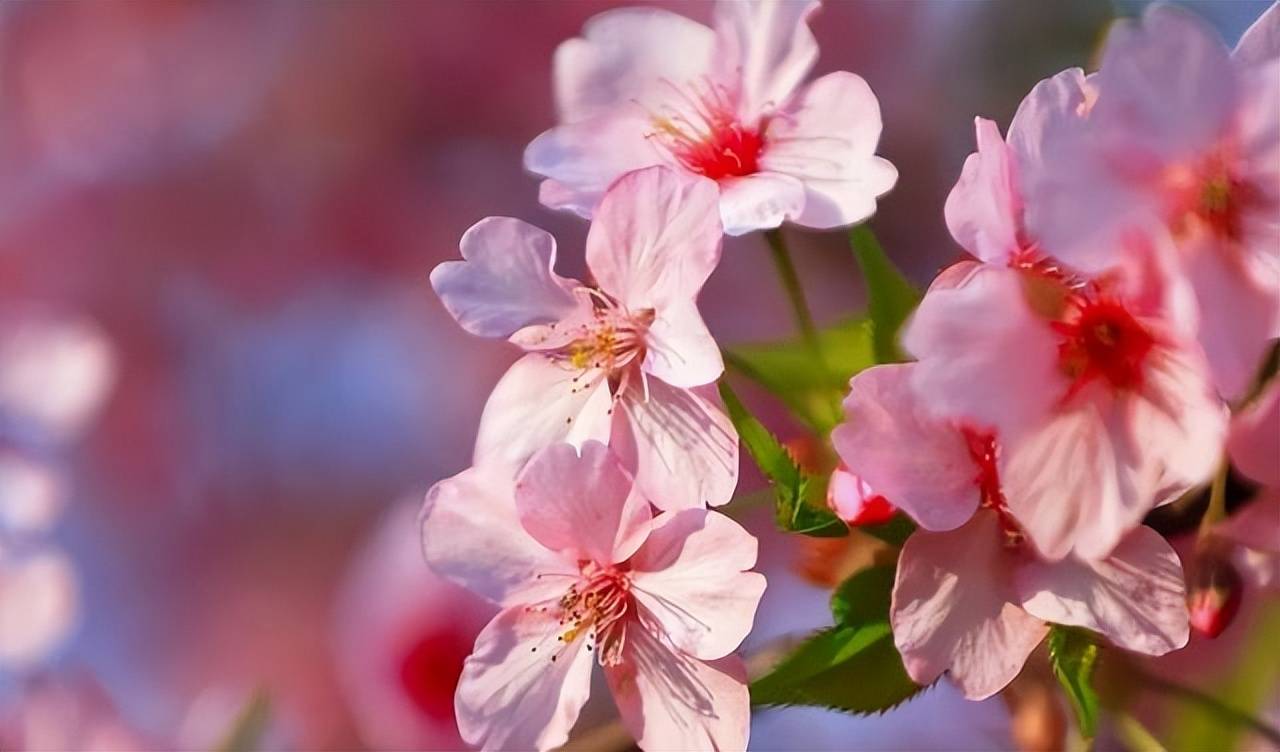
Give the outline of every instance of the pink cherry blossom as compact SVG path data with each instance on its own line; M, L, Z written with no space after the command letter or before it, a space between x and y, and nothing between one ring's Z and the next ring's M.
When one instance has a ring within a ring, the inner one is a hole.
M829 508L839 517L851 526L873 525L881 524L891 519L897 510L884 496L878 493L862 478L848 470L842 462L832 473L829 479L827 501Z
M1200 320L1200 337L1219 389L1230 399L1247 389L1270 339L1280 336L1280 117L1280 59L1274 41L1275 10L1271 11L1242 43L1242 55L1235 61L1222 41L1201 20L1175 7L1156 5L1138 22L1119 22L1110 33L1096 77L1097 102L1071 132L1046 145L1042 169L1027 172L1027 225L1049 254L1086 273L1096 273L1123 263L1124 240L1136 233L1172 235L1168 251L1193 288Z
M928 395L927 412L998 434L1004 448L998 466L1010 510L1041 554L1057 560L1072 552L1092 561L1106 556L1151 508L1210 478L1225 438L1226 410L1211 388L1203 354L1168 311L1162 274L1144 270L1093 280L1074 280L1037 272L987 266L929 290L909 326L903 344L920 360L910 376L915 392ZM881 480L868 476L868 481L910 512L909 505Z
M456 698L456 712L463 739L487 749L549 749L564 744L590 692L593 657L602 666L624 723L643 749L745 749L750 715L743 663L733 652L749 631L765 584L763 576L746 571L756 563L756 540L728 517L699 508L651 514L650 503L606 445L587 441L579 453L566 443L548 447L533 457L513 483L504 468L475 467L436 485L427 496L423 525L424 549L432 569L497 603L502 609L481 633L463 671Z
M719 259L722 232L715 208L717 194L713 182L657 166L621 178L602 201L587 237L586 260L597 286L590 287L554 274L555 244L550 234L516 219L492 217L475 224L461 239L462 261L445 262L432 271L431 282L445 306L465 329L479 336L506 337L529 352L497 383L481 418L474 459L478 465L498 461L519 465L539 449L556 442L608 441L632 470L642 491L660 505L696 506L727 503L737 483L738 437L712 385L723 371L721 356L695 305L696 296Z
M582 36L566 41L556 50L554 78L560 124L537 137L525 151L526 168L542 176L541 202L590 218L607 187L628 171L663 164L716 181L720 191L719 212L728 235L778 227L784 220L815 229L859 223L874 214L877 199L893 186L898 175L892 165L875 154L882 124L877 100L862 77L844 71L804 83L819 53L807 21L818 8L818 1L725 0L715 6L714 30L660 8L623 8L600 14L586 22Z
M1091 562L1070 556L1059 561L1043 561L1028 543L1008 505L996 461L1003 451L995 437L947 420L931 417L910 385L916 364L878 366L854 376L846 406L848 421L833 431L833 443L852 471L865 474L921 525L901 551L891 611L894 636L909 674L919 683L930 683L945 671L969 699L982 699L1000 690L1016 676L1026 659L1047 632L1046 622L1080 626L1099 632L1122 648L1158 655L1184 645L1189 631L1182 572L1176 554L1160 536L1143 526L1128 532L1108 558Z
M1227 446L1229 456L1236 469L1253 480L1265 486L1280 489L1280 380L1273 379L1272 383L1250 403L1238 411L1232 418Z
M1280 487L1265 487L1241 509L1237 511L1215 528L1215 533L1233 545L1232 560L1245 579L1256 587L1280 590Z

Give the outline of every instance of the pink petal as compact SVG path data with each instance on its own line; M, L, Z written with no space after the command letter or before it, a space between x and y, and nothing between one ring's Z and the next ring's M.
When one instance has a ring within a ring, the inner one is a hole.
M642 493L660 509L673 510L723 504L729 501L736 487L738 472L738 436L713 385L689 389L673 387L651 376L647 381L647 399L644 385L633 382L622 396L616 408L611 444L628 468L634 468L636 483Z
M702 661L672 650L641 629L630 629L627 634L622 664L605 668L605 673L623 722L641 748L650 752L669 750L741 750L747 747L750 723L750 707L745 667L741 659L733 655L714 661Z
M463 235L460 246L464 260L443 262L431 271L431 284L446 308L464 329L473 334L486 337L508 337L526 326L552 323L571 316L584 304L572 292L578 284L553 272L556 251L554 238L543 230L516 219L504 217L488 217L475 224Z
M663 513L656 518L650 536L632 558L633 594L638 604L654 619L665 640L682 652L706 660L722 658L736 650L753 626L755 613L766 584L763 575L746 571L756 563L757 541L737 523L722 514L697 508Z
M31 667L46 659L71 635L79 616L79 587L71 561L62 553L52 549L42 549L23 557L15 557L11 553L0 555L0 667L11 671Z
M617 563L628 558L645 539L651 516L648 501L632 491L632 480L606 445L589 440L582 445L581 456L570 444L554 444L534 454L516 480L515 503L521 523L530 535L549 549L565 553L572 559L584 559L603 564Z
M555 96L561 119L565 123L579 122L637 101L655 110L670 93L670 85L700 80L711 67L715 37L709 28L677 14L658 8L621 8L600 13L587 21L581 37L570 39L557 48L554 59Z
M114 382L117 369L115 352L103 332L92 322L86 320L33 317L7 320L0 332L0 413L13 425L37 432L55 441L71 440L83 432L105 401Z
M1232 55L1233 60L1239 65L1254 65L1280 58L1280 5L1273 3L1242 35Z
M844 404L847 421L832 431L832 443L847 467L877 492L913 517L922 527L932 530L952 530L970 519L981 498L974 480L977 470L962 433L946 423L926 414L909 382L914 365L887 365L874 367L856 375L850 383L850 393Z
M1242 508L1235 512L1215 529L1217 533L1238 544L1258 551L1273 554L1280 554L1280 488L1264 488Z
M563 745L590 693L593 654L585 649L586 640L574 640L566 644L555 639L563 629L553 614L517 606L501 611L478 636L474 653L466 660L457 690L455 708L459 731L466 742L490 750L526 749L549 750Z
M1009 574L1015 554L1006 550L996 514L983 509L961 528L941 533L918 531L907 540L900 555L890 615L895 641L910 676L918 683L929 684L945 671L968 699L979 700L997 693L1017 676L1027 658L1047 633L1047 626L1015 605Z
M537 449L564 441L579 447L587 440L608 441L612 402L607 381L602 372L594 370L581 371L537 353L530 353L514 363L495 387L486 404L480 420L474 455L475 464L503 463L518 469Z
M649 118L635 107L623 107L616 112L604 114L585 120L563 124L542 133L527 146L524 155L524 167L531 172L549 178L541 184L539 201L550 208L571 211L585 218L590 218L607 190L619 177L629 172L665 163L665 158L648 137L654 130Z
M1190 12L1170 5L1151 5L1139 22L1122 20L1113 25L1104 48L1097 83L1101 95L1089 116L1100 123L1100 138L1116 140L1103 147L1137 146L1169 161L1202 153L1222 136L1238 104L1237 78L1227 48L1207 23Z
M724 372L724 366L719 347L708 330L693 300L665 306L651 325L646 338L647 349L643 366L644 370L673 386L687 388L713 383Z
M601 289L633 311L691 303L719 261L722 230L716 211L718 193L715 182L660 166L626 174L609 189L597 210L586 241L586 261Z
M967 158L958 181L948 196L944 209L947 226L957 242L976 257L987 263L1004 264L1021 246L1018 238L1021 219L1021 202L1010 148L1005 143L995 122L981 118L975 118L978 151Z
M0 537L29 535L48 531L54 525L61 514L64 503L64 479L54 466L18 454L4 453L0 455L0 505Z
M1096 88L1092 86L1080 68L1069 68L1037 83L1019 105L1008 129L1008 144L1020 169L1031 173L1033 179L1043 168L1046 149L1051 149L1061 140L1082 131L1082 121L1096 99Z
M473 467L451 478L439 482L428 492L422 518L423 548L427 562L435 573L453 581L496 603L506 605L537 602L561 594L565 588L565 580L557 577L538 578L545 573L578 576L576 563L548 549L528 534L519 521L513 496L514 484L506 468Z
M1022 274L1008 269L989 267L974 271L960 286L930 290L909 322L903 340L904 347L919 360L911 376L916 393L927 396L930 411L985 427L994 427L1003 440L1010 440L1039 423L1050 411L1058 397L1066 391L1067 383L1059 371L1056 339L1047 323L1035 314L1024 299Z
M889 162L875 155L881 132L881 115L877 99L865 81L855 74L841 71L824 76L800 90L795 100L769 123L761 165L763 169L797 178L806 189L802 213L788 215L791 220L802 226L820 229L851 225L865 220L875 212L877 199L894 187L898 172Z
M817 0L802 2L771 2L767 0L747 0L739 2L723 2L716 5L715 21L718 71L722 80L741 80L741 101L740 112L746 117L756 117L772 109L783 106L808 74L818 56L818 47L807 22L820 6Z
M1280 381L1273 381L1272 385L1232 419L1228 450L1233 465L1241 472L1263 485L1280 488Z
M1026 612L1050 622L1087 628L1102 633L1119 647L1152 655L1162 655L1185 645L1190 632L1183 571L1176 553L1162 537L1150 528L1138 527L1128 534L1108 558L1090 563L1073 558L1050 562L1029 559L1014 572L1015 584Z
M805 192L803 184L794 177L775 172L759 172L748 176L725 179L720 182L721 198L719 209L725 233L731 236L741 236L757 230L777 228L785 221L797 217L805 206Z

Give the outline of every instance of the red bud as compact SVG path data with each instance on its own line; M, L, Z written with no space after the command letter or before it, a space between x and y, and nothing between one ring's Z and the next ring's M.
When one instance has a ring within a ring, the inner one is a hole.
M1236 569L1222 552L1212 551L1199 554L1195 563L1194 573L1188 594L1188 603L1191 627L1208 638L1215 638L1231 624L1239 608L1242 597L1242 586L1241 579Z

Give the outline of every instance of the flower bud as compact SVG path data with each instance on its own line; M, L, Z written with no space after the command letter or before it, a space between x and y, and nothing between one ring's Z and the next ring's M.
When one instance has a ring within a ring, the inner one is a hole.
M828 487L827 502L829 507L843 520L851 526L877 525L889 521L898 510L881 495L875 493L867 483L841 463L832 474Z
M1191 627L1208 638L1215 638L1229 626L1238 611L1242 597L1242 583L1239 573L1223 551L1211 550L1198 553L1188 589L1188 603Z

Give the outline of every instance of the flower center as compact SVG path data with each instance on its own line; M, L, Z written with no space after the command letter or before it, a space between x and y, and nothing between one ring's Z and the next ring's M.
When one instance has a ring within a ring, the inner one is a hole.
M650 115L654 130L649 136L659 143L686 169L715 180L750 175L759 171L759 158L765 145L764 132L767 121L763 120L754 127L740 121L733 106L732 97L724 88L705 81L701 87L692 86L689 91L671 84L677 106L664 107L663 112Z
M993 434L962 426L961 433L965 439L970 457L977 469L974 481L980 492L982 507L995 511L998 516L1004 544L1012 549L1018 547L1024 540L1023 532L1008 510L1006 500L1001 489L998 470L999 447Z
M1237 241L1243 237L1245 215L1263 202L1255 186L1239 177L1231 167L1226 157L1219 154L1211 157L1198 167L1180 167L1169 170L1165 176L1166 184L1170 192L1174 227L1181 232L1186 232L1197 222L1219 238Z
M588 650L600 647L599 660L602 665L615 665L620 662L625 633L624 618L631 609L631 584L629 574L615 566L602 566L594 562L586 562L581 565L582 577L572 585L558 603L561 615L560 622L566 629L557 639L567 645L586 633Z
M1082 295L1069 307L1067 318L1051 325L1061 338L1058 349L1059 368L1073 382L1067 394L1068 399L1089 383L1101 378L1115 390L1136 390L1142 387L1146 361L1156 342L1155 337L1120 303L1112 299Z
M645 339L656 313L650 308L635 312L628 311L603 293L592 288L586 288L596 301L590 320L577 325L573 338L557 351L558 356L576 370L601 369L611 376L616 375L628 366L642 359L645 353Z

